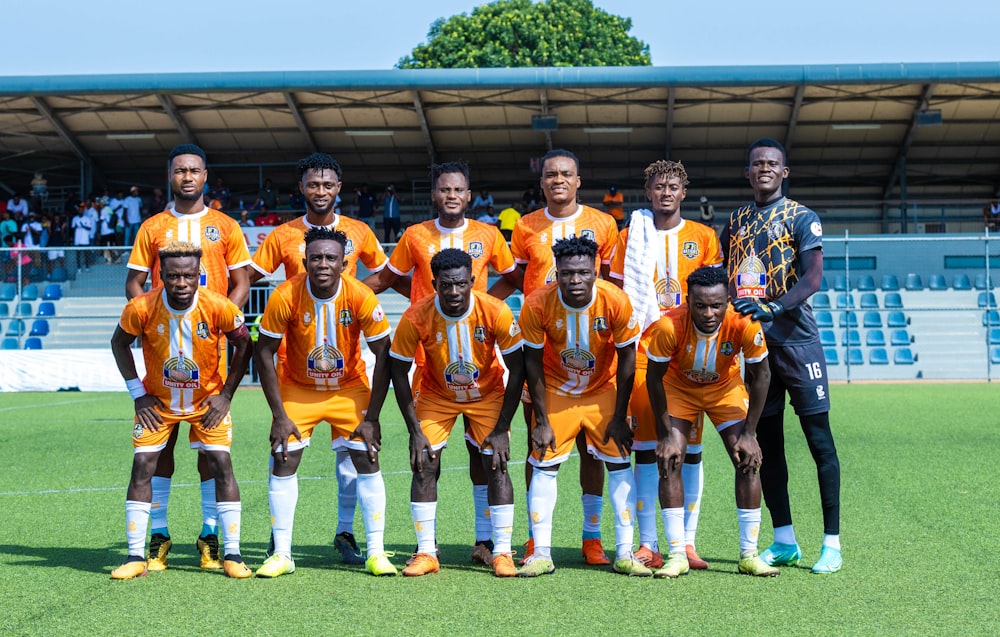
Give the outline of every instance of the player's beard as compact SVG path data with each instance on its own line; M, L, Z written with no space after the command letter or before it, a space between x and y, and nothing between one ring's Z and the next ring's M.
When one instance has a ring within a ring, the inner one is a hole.
M186 201L196 201L202 197L202 193L198 192L198 193L187 194L182 192L175 193L175 198Z
M332 212L334 208L335 204L335 198L330 200L330 203L324 208L326 209L316 207L307 200L306 199L306 203L307 211L312 213L314 216L324 217Z
M459 212L453 212L447 211L437 204L433 202L432 208L436 216L446 221L450 220L452 221L465 219L469 207L468 204L463 205Z

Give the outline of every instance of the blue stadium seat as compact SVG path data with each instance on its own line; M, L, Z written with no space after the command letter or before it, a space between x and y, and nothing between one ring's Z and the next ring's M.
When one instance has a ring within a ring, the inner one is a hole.
M905 290L918 291L924 289L923 281L921 275L916 273L909 273L906 275L905 286Z
M17 315L24 317L32 316L33 310L32 303L26 301L18 303L17 308Z
M974 285L975 289L980 290L986 290L993 288L992 281L987 279L986 273L976 273L974 280ZM0 299L2 299L2 295L0 295Z
M886 339L884 331L881 329L871 329L866 332L866 345L870 347L884 347L886 344Z
M885 294L883 301L884 307L887 309L901 309L904 307L900 293L896 292L892 292Z
M35 319L32 324L29 336L47 336L50 332L50 327L48 321L45 319Z
M60 300L62 297L62 287L57 283L50 283L44 287L43 299L53 301Z
M825 292L829 291L829 285L828 287L827 277L823 276L820 283L819 291Z
M849 290L849 281L845 275L836 275L834 279L834 290L842 292Z
M848 352L847 361L848 365L855 366L859 366L864 364L864 357L862 351L859 349L849 349Z
M969 276L966 274L957 274L953 276L952 289L963 291L972 289L972 285Z
M977 302L979 308L997 308L997 302L994 293L985 291L978 294Z
M913 365L917 360L917 356L907 347L894 350L893 359L893 363L897 365Z
M1000 327L995 328L991 328L989 331L989 345L1000 345Z
M982 325L987 327L1000 326L1000 312L994 308L983 312L982 321Z
M829 311L818 311L815 316L818 328L830 328L834 327L834 323L832 315ZM998 321L997 325L1000 325L1000 321Z
M893 329L890 334L890 343L893 347L906 346L911 345L912 339L907 329Z
M25 334L26 328L24 321L21 319L13 319L8 325L6 332L6 336L21 336Z
M860 305L861 309L879 309L879 304L878 298L873 292L867 292L862 294L860 301Z
M0 286L0 301L13 301L17 295L17 286L13 283L2 283Z
M22 290L20 299L23 301L33 301L38 299L39 295L39 290L37 285L33 284L28 285L23 287Z
M863 318L863 326L866 328L882 328L882 321L880 313L876 311L865 311Z
M886 322L887 327L892 328L899 328L908 326L910 322L909 318L901 311L893 311L888 314Z
M15 350L19 349L19 345L17 339L13 337L8 337L3 339L2 343L0 343L0 349L5 350Z
M822 347L836 347L836 338L833 330L827 329L821 329L820 332L820 339Z
M942 274L931 274L928 283L928 288L933 291L944 291L948 289L947 279Z
M858 327L858 320L856 312L849 310L840 313L839 327L849 327L854 328Z
M39 303L37 311L37 316L55 316L56 312L55 305L52 301L43 301Z
M865 292L874 291L876 288L874 278L872 275L863 275L858 278L857 286L856 290Z
M992 347L990 351L990 360L991 364L996 365L1000 365L1000 347Z
M831 347L827 347L823 350L827 365L831 366L840 364L838 353L836 348Z
M884 347L875 347L869 351L869 364L874 365L889 365L889 360L887 352Z
M829 295L824 292L819 292L813 295L811 304L814 309L827 309L831 308L830 299Z
M843 330L841 339L842 345L846 347L857 348L861 348L861 340L859 331L856 329Z
M46 278L46 274L45 270L39 267L32 267L29 272L29 281L44 281Z
M843 292L837 295L836 304L837 309L855 308L854 296L850 293Z
M57 267L52 270L50 275L49 280L54 283L60 283L65 282L69 279L67 269L62 267Z
M28 337L25 341L24 349L29 350L42 350L42 342L40 338L36 337Z
M517 294L512 295L507 297L506 303L511 310L516 312L519 311L522 307L523 300L521 296Z
M900 290L900 287L897 275L892 274L887 274L882 276L881 289L884 291L896 291Z
M0 303L0 317L6 317L10 316L10 307L8 303Z

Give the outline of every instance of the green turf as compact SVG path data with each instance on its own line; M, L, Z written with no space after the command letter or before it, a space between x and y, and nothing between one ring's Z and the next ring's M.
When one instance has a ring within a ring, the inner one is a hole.
M498 580L468 562L472 536L471 492L466 472L467 457L457 432L444 456L438 529L443 572L423 578L374 578L333 558L330 542L336 518L334 466L324 427L303 459L294 543L297 573L273 580L234 581L198 570L193 544L201 524L194 452L180 449L169 512L174 545L168 570L136 581L112 582L107 575L125 556L123 503L131 456L130 402L126 394L1 394L0 408L0 634L146 635L445 634L753 634L996 634L1000 622L996 549L1000 531L1000 486L993 458L1000 446L998 389L984 384L834 385L832 419L842 460L844 571L832 576L812 576L807 569L818 555L822 531L814 467L793 416L786 424L796 529L806 555L800 568L784 568L776 580L758 580L735 575L737 541L731 470L716 435L706 435L706 488L698 545L713 568L673 581L628 578L582 564L579 554L580 506L575 457L562 468L554 534L556 574L536 580ZM260 565L267 538L267 408L260 390L246 389L234 401L234 464L243 494L243 554L252 568ZM400 566L415 543L408 508L408 473L405 430L391 399L385 409L382 462L389 494L386 539ZM516 498L515 544L526 539L522 464L512 466ZM604 521L605 547L614 544L609 502ZM524 447L524 429L518 428L512 439L519 458ZM762 548L772 535L766 511ZM364 538L359 515L355 531Z

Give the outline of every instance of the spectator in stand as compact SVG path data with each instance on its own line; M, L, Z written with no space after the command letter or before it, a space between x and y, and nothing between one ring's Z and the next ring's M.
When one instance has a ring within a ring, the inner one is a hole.
M6 245L5 242L6 237L11 236L17 237L19 230L17 222L13 219L9 210L4 210L2 214L0 214L0 229L0 244Z
M512 201L511 205L501 211L498 216L499 228L501 233L508 242L511 240L513 230L521 217L521 213L516 208L516 203Z
M65 267L65 251L61 249L51 249L52 248L61 248L67 244L68 225L63 214L56 213L49 224L47 245L50 249L48 255L47 271L50 275L54 268L61 267Z
M533 186L522 195L522 209L527 213L534 211L540 207L541 197L536 186Z
M125 214L126 212L124 191L118 190L114 197L110 199L108 204L112 211L115 234L115 245L125 245Z
M997 231L1000 227L1000 200L995 200L986 204L983 209L984 223L985 227L992 231Z
M104 246L104 259L107 264L117 263L119 255L109 248L116 245L115 232L115 228L117 221L115 215L109 205L105 205L102 198L95 202L99 217L99 245Z
M244 209L240 212L240 216L239 225L242 227L254 227L255 225L254 221L249 219L248 215L248 211Z
M168 202L165 197L162 189L156 187L153 191L153 195L143 216L143 220L157 213L167 210Z
M125 245L132 246L142 221L142 200L139 194L139 188L136 186L131 186L129 196L124 199L124 205L125 213L124 217L125 231Z
M36 212L29 212L27 220L21 227L21 240L18 247L33 248L44 247L46 238L44 228L42 224L39 220ZM21 260L23 264L26 260L26 265L29 269L33 266L33 262L40 262L40 253L32 250L26 250L24 253L25 257Z
M100 215L98 207L99 203L99 199L92 196L85 200L85 213L91 221L90 230L90 245L97 246L97 234L100 223Z
M395 242L397 237L401 232L401 207L402 199L395 190L392 183L387 188L382 200L384 219L384 242L387 243Z
M281 225L282 221L281 217L275 212L269 210L269 206L265 205L260 208L260 214L255 222L256 226L276 226Z
M223 179L220 177L216 179L215 186L209 190L209 200L218 202L217 206L213 205L212 208L222 211L227 211L230 207L232 196L230 189L226 185Z
M473 202L472 212L479 216L487 214L493 218L494 206L494 201L493 197L486 189L482 189Z
M32 199L31 204L31 208L37 210L41 210L48 195L47 182L42 173L36 172L31 182L32 189L31 194Z
M295 187L289 191L288 201L290 209L294 211L301 211L305 209L305 200L303 195Z
M615 185L611 185L608 192L603 196L603 205L607 213L613 217L619 230L621 230L624 224L624 211L623 206L624 200L623 193L619 192Z
M376 203L376 198L374 194L369 192L367 183L365 183L356 191L357 203L357 210L358 218L374 229L374 214Z
M28 214L29 208L27 200L22 199L19 193L15 193L7 202L7 209L10 213L12 218L17 222L20 223L26 219Z
M272 185L271 179L265 179L263 187L259 190L256 201L251 208L253 210L262 210L265 208L272 210L276 209L278 202L278 191Z

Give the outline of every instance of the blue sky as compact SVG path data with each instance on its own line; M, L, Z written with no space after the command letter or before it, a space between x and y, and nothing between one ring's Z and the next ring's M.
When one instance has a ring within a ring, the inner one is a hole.
M110 0L60 1L53 3L4 3L4 55L0 57L0 76L27 75L279 70L350 70L387 69L424 39L433 19L473 10L476 0L380 0L282 3L257 0L225 0L185 3ZM632 34L649 44L655 66L671 66L983 61L1000 60L1000 3L994 1L953 0L943 3L926 1L844 0L828 3L804 0L665 2L661 0L595 0L605 11L633 18Z

